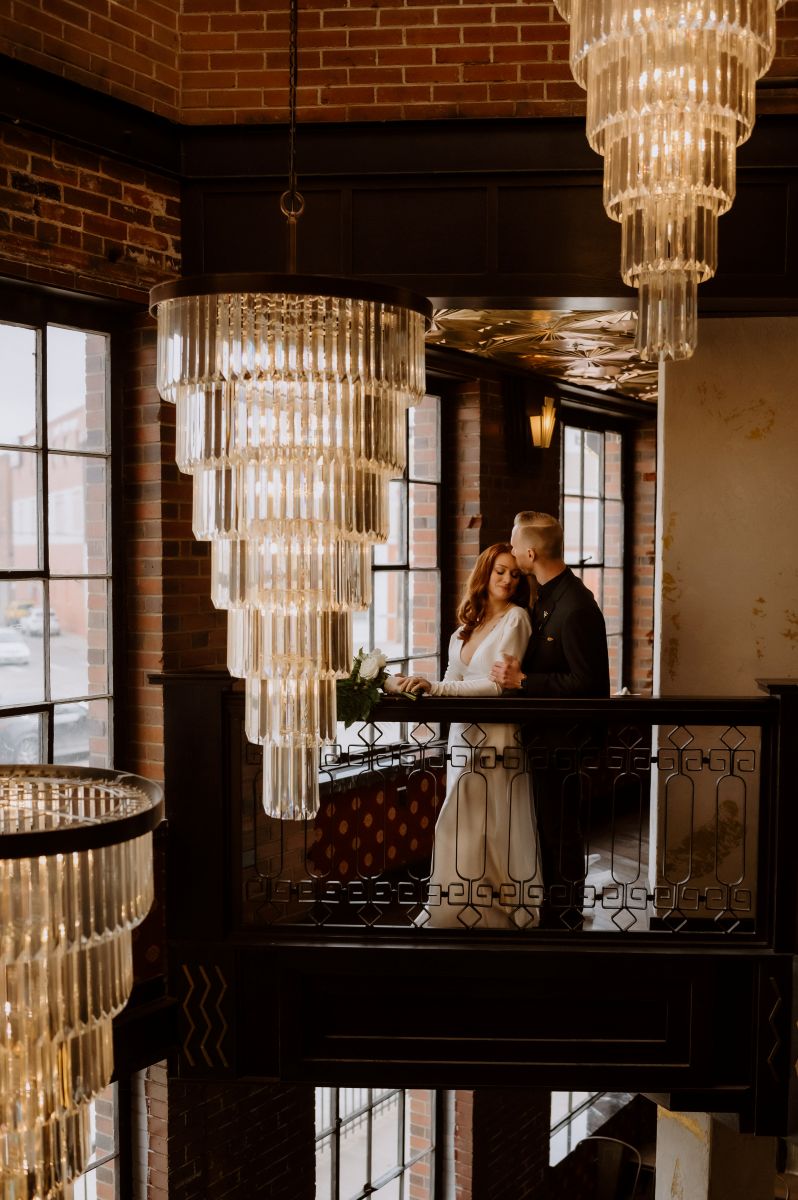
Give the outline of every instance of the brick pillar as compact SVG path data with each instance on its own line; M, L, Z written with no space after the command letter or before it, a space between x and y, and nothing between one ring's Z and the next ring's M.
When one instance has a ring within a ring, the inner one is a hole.
M472 1139L473 1155L472 1194L475 1200L531 1200L544 1194L541 1189L548 1164L550 1115L550 1094L547 1090L521 1088L507 1089L481 1088L473 1093Z
M625 632L629 642L629 687L632 692L648 695L652 692L653 668L654 586L656 501L656 422L641 425L627 435L631 439L634 458L632 503L634 516L632 543L626 550L632 564L631 627Z
M250 1200L256 1196L268 1196L270 1200L315 1200L315 1127L314 1088L301 1086L189 1081L169 1078L168 1200ZM154 1195L146 1200L162 1200Z

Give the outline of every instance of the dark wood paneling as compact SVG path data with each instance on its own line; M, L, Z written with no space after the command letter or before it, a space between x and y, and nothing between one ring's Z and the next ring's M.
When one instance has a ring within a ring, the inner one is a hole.
M202 273L241 271L282 272L286 270L286 223L280 211L281 188L244 190L211 188L199 197L194 194L188 202L198 202L201 208L189 219L193 228L207 231L201 235ZM307 208L298 225L297 252L297 269L302 272L337 275L345 272L342 244L344 198L341 191L314 190L306 195Z
M563 183L518 187L500 187L499 192L498 215L498 270L503 273L549 274L556 278L563 270L565 262L577 262L586 275L610 279L617 275L620 258L620 226L607 218L602 205L602 188L600 174L597 179L579 184Z
M352 200L353 275L371 274L374 278L402 276L408 274L430 275L449 274L479 275L487 271L488 199L486 186L438 188L432 181L427 187L362 188L354 190Z

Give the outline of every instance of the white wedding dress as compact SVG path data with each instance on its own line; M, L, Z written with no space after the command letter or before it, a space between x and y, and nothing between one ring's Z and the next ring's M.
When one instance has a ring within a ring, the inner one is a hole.
M537 925L544 892L531 787L518 726L509 724L452 724L449 736L450 761L447 771L447 794L436 823L428 906L416 920L419 926L441 928L531 928ZM430 695L453 697L499 696L502 688L490 679L491 666L506 652L522 661L531 632L531 622L526 610L513 605L475 650L471 661L465 664L460 653L466 646L455 632L450 642L448 666L443 680L433 685Z

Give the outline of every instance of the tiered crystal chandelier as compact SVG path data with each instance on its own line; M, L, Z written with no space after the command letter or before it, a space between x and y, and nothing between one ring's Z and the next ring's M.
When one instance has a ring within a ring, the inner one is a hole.
M0 1196L15 1200L56 1200L72 1196L72 1181L86 1168L90 1155L90 1100L110 1082L113 1067L112 1018L124 1007L132 987L131 930L147 915L153 896L151 831L162 817L161 791L156 785L134 776L95 769L37 766L0 768L0 924L2 935L0 994L3 1018L0 1039Z
M604 202L608 215L622 224L622 275L624 282L639 289L638 350L644 359L689 358L697 342L697 285L713 276L717 263L717 218L728 210L735 196L736 163L735 148L751 134L755 117L755 81L769 69L774 53L776 12L783 0L557 0L556 7L571 27L570 62L575 79L587 92L587 137L592 148L604 156Z
M349 674L353 659L351 613L371 602L371 546L388 538L388 483L405 469L405 413L425 395L424 333L432 312L428 302L401 289L323 276L302 276L295 273L295 226L305 203L296 188L295 160L297 0L291 0L291 57L289 186L280 201L289 229L289 274L193 277L152 289L151 308L158 318L158 391L177 407L177 465L193 476L193 527L196 538L212 542L212 602L228 611L228 665L232 675L245 679L246 737L263 746L263 804L269 816L298 819L317 812L319 749L336 738L335 680Z

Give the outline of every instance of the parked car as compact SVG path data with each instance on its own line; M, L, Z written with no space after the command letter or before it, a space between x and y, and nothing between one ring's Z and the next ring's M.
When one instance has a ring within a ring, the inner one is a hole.
M4 611L5 623L10 626L17 626L23 618L27 617L30 612L35 606L35 601L31 600L11 600L6 606Z
M89 751L89 728L88 705L84 702L73 702L54 706L54 741L55 757L59 763L75 762L84 763L88 761ZM11 763L36 763L42 760L42 748L40 742L40 714L27 713L0 719L0 761Z
M40 607L33 607L25 617L20 620L20 630L29 636L44 636L44 609ZM50 636L60 635L60 626L55 611L50 608Z
M29 647L17 631L12 628L0 628L0 665L19 665L24 666L29 664L31 656Z

